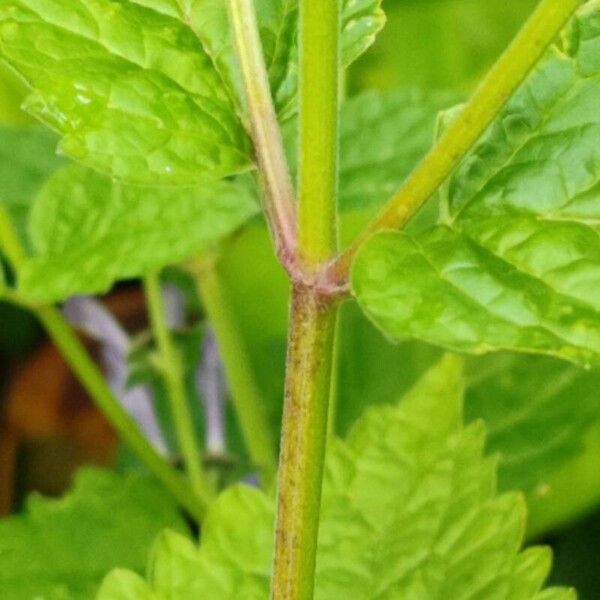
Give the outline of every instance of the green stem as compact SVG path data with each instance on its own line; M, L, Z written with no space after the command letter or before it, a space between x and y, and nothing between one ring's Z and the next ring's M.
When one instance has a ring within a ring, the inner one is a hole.
M203 470L200 448L197 442L185 387L185 377L182 365L182 358L174 344L166 322L166 316L164 302L161 290L160 279L157 273L144 277L144 283L152 330L159 352L159 362L166 386L179 446L185 462L185 467L195 492L201 497L210 498L213 494L213 490Z
M30 306L96 405L104 414L125 442L133 449L148 468L189 514L200 522L204 516L210 499L203 496L196 496L187 483L154 449L116 398L108 386L102 374L71 327L56 308L47 306ZM0 247L18 274L25 260L25 254L8 215L0 205Z
M338 0L303 0L300 4L301 59L300 72L299 191L299 248L301 256L309 266L317 265L332 258L337 249L338 228L337 223L338 124L340 85L339 27L340 17L340 6Z
M542 0L530 18L512 43L488 73L460 115L448 128L434 147L390 201L332 266L328 278L337 285L346 285L351 264L360 247L370 236L381 230L402 228L447 178L479 138L530 72L583 0Z
M339 41L340 37L340 2L336 0L300 0L300 87L299 216L298 249L306 272L317 276L309 285L293 281L284 411L278 486L277 520L272 595L274 600L309 600L313 598L315 565L319 523L321 491L325 453L337 306L335 302L319 294L316 280L323 267L336 253L338 233L337 211L338 131L338 112L340 85Z
M254 464L260 468L267 482L274 478L276 467L276 445L274 436L264 410L264 399L255 380L247 350L236 323L235 318L222 288L217 268L212 259L208 258L195 265L195 274L199 293L208 318L213 328L238 421L248 451Z
M35 310L38 317L90 396L122 437L132 448L155 476L173 495L181 505L196 519L200 521L204 517L210 498L205 494L194 494L186 482L154 449L112 393L99 369L92 360L76 335L57 309L53 307L41 307Z
M276 546L272 587L272 598L276 600L310 600L313 596L315 566L324 460L327 436L328 400L330 391L336 311L335 305L316 297L312 289L297 284L293 292L292 299L288 361L278 486L279 490L276 535Z
M230 21L234 36L238 61L242 77L250 121L250 129L256 155L263 192L261 196L264 212L276 245L276 252L285 266L291 268L296 248L296 219L294 201L294 194L275 108L273 102L254 7L254 0L228 0Z

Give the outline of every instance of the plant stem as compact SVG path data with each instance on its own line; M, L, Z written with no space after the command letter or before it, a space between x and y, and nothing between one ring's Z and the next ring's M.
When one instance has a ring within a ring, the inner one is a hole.
M160 280L157 273L144 277L144 283L152 330L158 347L160 358L160 366L166 385L179 446L185 461L185 466L194 490L201 497L210 498L213 494L213 489L203 471L200 448L197 442L185 387L185 380L181 356L174 344L166 322L165 308L160 285Z
M77 336L58 310L53 307L41 307L36 309L36 314L90 396L122 437L133 449L156 477L173 495L181 505L197 520L202 520L210 499L206 494L194 494L184 479L157 453L112 393L99 369L91 359Z
M340 85L339 81L341 73L339 49L340 6L338 0L303 0L300 4L301 22L300 26L301 40L299 166L299 248L302 259L311 266L330 260L337 249L338 228L337 223L338 124Z
M328 402L330 390L336 311L334 305L316 296L313 290L300 284L295 286L292 296L288 365L282 432L282 445L279 471L275 561L272 585L272 598L276 600L309 600L313 597L314 579L324 459L327 436Z
M349 271L353 260L359 249L368 238L380 230L402 228L445 180L464 157L533 68L583 0L542 0L530 18L511 44L488 73L460 115L448 128L430 152L384 208L330 268L328 279L341 287L347 284Z
M276 600L311 600L313 596L323 470L326 442L337 305L335 301L319 294L315 281L307 283L293 281L285 397L278 488L278 503L272 596ZM340 68L339 49L340 27L340 2L336 0L300 0L300 86L299 219L298 248L303 266L308 273L317 275L337 251L338 226L337 214L338 117Z
M155 450L144 436L109 388L102 374L71 327L56 308L48 306L28 306L36 315L96 405L101 410L118 433L131 447L146 465L150 471L170 492L179 503L196 520L201 521L207 509L209 498L195 495L187 483ZM4 208L0 205L0 247L13 267L18 273L25 260L25 254L8 215Z
M237 417L245 443L254 464L260 468L267 482L274 478L276 466L276 445L274 436L264 410L264 399L255 380L247 350L226 297L223 292L217 268L211 257L196 264L194 269L199 293L208 318L212 325Z
M277 255L289 271L294 260L296 249L296 221L294 201L294 192L290 176L275 108L274 106L257 23L253 0L228 0L230 20L234 36L238 61L241 71L249 114L251 135L253 140L263 191L262 197L263 209L275 243Z

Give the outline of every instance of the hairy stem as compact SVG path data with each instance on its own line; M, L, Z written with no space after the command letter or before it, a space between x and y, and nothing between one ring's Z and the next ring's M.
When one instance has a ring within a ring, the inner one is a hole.
M47 306L30 306L96 405L104 414L121 437L136 453L152 473L192 517L200 522L204 516L210 499L195 495L184 478L180 476L166 460L158 454L111 391L102 374L69 324L56 308ZM18 274L25 260L25 254L8 215L0 204L0 248Z
M288 352L288 369L282 430L282 445L280 457L278 507L276 533L276 546L272 587L272 597L277 600L309 600L313 597L314 577L324 459L327 438L328 402L330 390L336 310L333 305L315 296L313 290L297 284L292 295L290 334Z
M387 229L396 229L404 226L446 179L475 143L535 65L583 0L542 0L530 18L512 43L485 77L460 115L445 132L434 147L384 208L331 267L328 276L329 280L340 286L347 285L349 271L353 260L362 244L375 233Z
M252 460L261 470L264 477L269 481L273 479L276 467L276 445L274 436L264 410L264 399L255 380L247 350L226 297L223 292L217 268L212 258L197 262L194 269L199 293L208 318L213 328L231 395L233 404L246 446Z
M185 379L182 363L182 357L175 346L167 325L164 302L161 291L159 275L154 274L145 277L144 284L152 329L159 353L159 364L166 385L179 446L185 462L186 469L194 490L199 497L210 498L213 494L212 487L204 473L200 448L196 438L185 386Z
M255 150L263 192L262 197L264 212L276 245L276 251L282 262L289 270L293 263L296 250L296 221L294 201L294 192L290 176L276 113L272 98L253 2L255 0L228 0L230 19L235 41L238 61L242 76L250 121L250 128Z
M321 490L326 443L336 315L337 308L335 302L320 295L314 280L308 284L293 281L285 399L278 486L277 518L272 597L276 600L309 600L313 598L315 565L319 523ZM302 265L308 274L317 275L337 251L338 226L337 219L338 119L340 67L339 50L340 26L340 2L336 0L300 0L300 86L299 219L298 248Z

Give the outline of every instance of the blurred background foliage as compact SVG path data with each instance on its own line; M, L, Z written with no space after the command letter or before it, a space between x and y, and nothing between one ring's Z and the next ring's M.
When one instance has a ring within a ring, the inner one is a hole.
M524 490L530 509L529 536L552 544L556 555L555 582L578 586L582 600L600 599L600 544L600 372L579 370L558 360L504 354L467 360L468 386L465 411L467 420L485 419L489 432L488 449L499 457L499 487ZM26 492L36 489L51 494L61 493L80 464L118 464L120 468L130 468L136 461L120 449L103 419L93 409L30 315L0 302L0 390L2 394L0 432L0 512L18 508ZM404 88L455 92L458 98L466 95L514 35L537 0L383 0L389 23L371 50L346 74L349 97L365 91ZM224 245L218 269L245 340L273 427L279 427L286 343L288 285L284 272L274 259L264 224L256 218ZM395 401L439 355L439 350L411 341L394 347L382 337L351 304L345 305L340 319L337 391L336 429L343 434L368 405ZM143 298L134 282L115 291L108 300L112 309L135 334L146 328ZM19 108L25 90L20 82L5 68L0 66L0 122L23 126L30 121ZM10 150L3 148L0 172L0 194L12 189ZM240 467L248 462L231 414L230 445ZM202 308L195 305L187 342L202 339ZM155 379L142 351L134 356L137 376L152 384ZM354 211L344 216L344 227L351 232L368 214ZM156 392L160 403L161 389L156 383ZM198 413L198 430L202 430L201 417ZM33 181L22 181L24 189Z

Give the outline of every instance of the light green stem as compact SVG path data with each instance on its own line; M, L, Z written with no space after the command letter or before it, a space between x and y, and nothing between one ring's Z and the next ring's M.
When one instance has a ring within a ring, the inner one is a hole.
M390 201L341 256L332 267L329 278L340 286L346 284L350 267L354 258L362 244L375 233L387 229L402 228L447 178L479 138L536 64L583 0L542 0L530 18L515 39L488 73L460 115L448 128L434 147Z
M293 281L285 397L278 488L277 519L272 595L274 600L312 600L314 591L314 578L327 428L337 306L334 301L322 296L314 283ZM340 84L339 40L340 36L340 2L336 0L300 0L300 88L299 217L298 248L305 272L318 274L337 251L338 226L337 218L338 112Z
M39 307L35 312L49 334L99 409L103 412L125 442L127 442L149 469L173 495L180 504L197 520L201 521L205 514L210 499L209 494L194 492L184 478L175 471L154 449L112 393L103 376L69 325L55 307Z
M259 33L254 5L254 0L227 0L231 25L234 37L238 62L243 82L250 123L250 130L253 141L263 191L261 198L266 219L275 242L277 254L284 265L290 267L296 248L296 219L294 201L294 192L290 177L281 134L273 101Z
M235 322L235 318L222 288L217 268L212 259L208 258L195 264L195 274L199 293L208 318L213 328L238 421L248 451L254 464L261 469L266 482L273 481L276 468L276 445L275 438L265 413L265 400L255 380L245 343Z
M338 0L305 0L300 3L301 60L300 65L299 200L299 249L301 256L310 267L331 259L337 249L338 228L337 224L338 124L340 85L339 27L340 13L340 4Z
M48 306L28 306L38 318L96 405L104 414L121 437L136 453L152 473L164 486L190 515L200 522L204 516L208 505L209 498L195 494L184 479L159 455L148 441L111 391L102 374L71 327L56 308ZM0 204L0 248L18 274L25 261L25 254L8 215L4 208Z
M185 378L182 362L182 357L175 346L167 325L165 309L160 283L160 277L156 274L145 276L144 281L147 302L153 334L159 351L159 365L166 385L179 447L185 462L185 467L195 492L202 497L210 498L213 494L212 486L204 472L200 448L196 438L185 386Z

